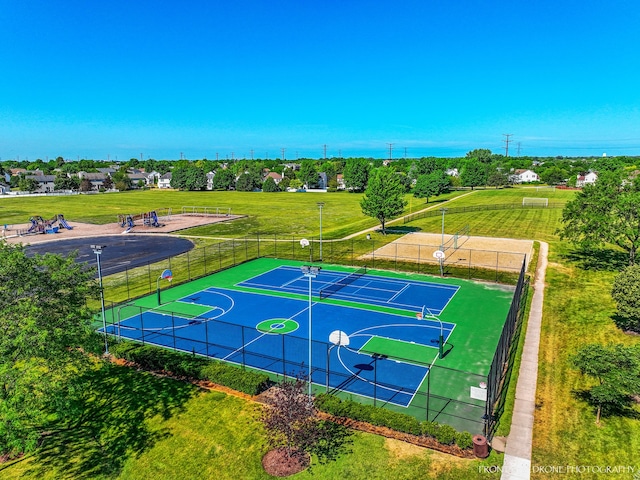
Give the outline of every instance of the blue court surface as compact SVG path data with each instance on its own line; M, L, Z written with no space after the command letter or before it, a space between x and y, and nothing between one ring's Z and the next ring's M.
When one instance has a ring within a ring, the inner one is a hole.
M313 282L312 325L312 380L317 386L340 390L403 406L408 406L438 355L438 340L442 330L446 342L455 324L417 318L414 312L421 311L424 304L434 314L440 314L459 287L425 282L405 281L369 275L348 279L339 291L332 292L330 286L344 280L350 274L323 269ZM108 333L128 338L236 363L282 375L308 375L309 339L309 299L277 296L276 292L308 294L309 282L301 273L300 268L280 267L243 282L238 285L275 292L251 292L219 288L209 288L164 305L161 311L137 307L122 307L119 321L108 327ZM361 307L318 301L318 292L329 287L329 298L361 303ZM349 345L335 345L329 341L330 334L337 330L347 333ZM367 305L382 305L407 311L406 315L386 313L367 309ZM179 312L199 308L202 312L195 317Z

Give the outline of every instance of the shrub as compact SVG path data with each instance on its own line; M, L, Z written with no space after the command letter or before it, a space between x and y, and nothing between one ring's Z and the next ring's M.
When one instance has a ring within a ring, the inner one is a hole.
M319 394L314 401L317 409L335 416L366 422L378 426L384 426L400 432L433 438L445 445L451 445L455 443L462 449L470 448L473 444L471 434L467 432L457 432L452 426L426 421L420 422L413 416L370 405L364 405L348 400L342 400L337 397L326 394Z
M435 437L438 442L442 444L449 445L453 444L455 442L455 438L457 433L455 429L451 426L444 424L440 424L437 430Z
M470 433L465 431L466 432L458 432L455 436L455 443L462 449L468 449L472 448L473 444L473 437Z
M136 363L143 369L167 371L173 374L199 380L207 380L250 395L255 395L266 389L269 385L269 379L267 375L243 369L239 367L222 362L180 352L176 352L163 348L147 345L141 345L134 342L121 342L111 348L111 355Z

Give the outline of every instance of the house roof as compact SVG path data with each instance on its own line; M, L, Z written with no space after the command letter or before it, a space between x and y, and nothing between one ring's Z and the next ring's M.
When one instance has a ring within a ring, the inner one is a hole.
M30 179L31 179L36 181L40 183L44 183L53 182L55 181L55 175L28 175L24 177Z

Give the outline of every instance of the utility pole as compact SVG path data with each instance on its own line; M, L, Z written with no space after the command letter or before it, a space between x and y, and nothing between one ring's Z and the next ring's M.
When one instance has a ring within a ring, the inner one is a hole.
M287 149L283 148L281 149L282 155L282 160L285 161L285 150Z
M404 157L406 161L407 155L407 147L404 147Z
M389 160L392 160L392 153L393 143L388 143L389 149Z
M253 162L254 158L254 151L255 150L251 149L251 159Z
M521 142L517 142L517 155L519 158L520 154L521 146Z
M326 156L326 152L327 146L325 143L323 146L323 157L325 161L327 157Z
M505 156L508 157L508 151L509 149L510 137L514 135L512 134L503 134L504 137L506 137L506 139L502 141L505 143L505 147L506 153L505 151Z

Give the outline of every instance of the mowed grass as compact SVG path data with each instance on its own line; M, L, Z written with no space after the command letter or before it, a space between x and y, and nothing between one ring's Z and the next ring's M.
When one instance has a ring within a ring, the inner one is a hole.
M124 430L136 428L131 422L143 422L142 435L118 456L108 451L115 446L113 434L108 434L100 440L106 455L96 455L96 443L93 438L80 439L71 432L66 433L72 441L68 451L60 450L67 458L54 458L54 452L39 452L9 465L0 466L0 477L4 480L25 479L54 480L101 479L146 480L205 479L234 480L238 479L259 480L273 478L263 471L261 461L268 448L264 431L259 421L261 405L217 391L208 392L202 391L168 410L159 398L157 407L146 405L144 409L130 409L130 415L119 416L117 411L107 413L120 421L116 428ZM339 457L336 461L322 465L315 460L311 471L305 471L291 478L302 479L332 480L339 478L375 480L425 478L482 479L478 466L496 464L495 454L485 461L461 459L379 436L355 431L348 453ZM109 383L116 390L126 378L128 388L136 389L137 385L130 381L137 376L141 387L148 389L168 388L166 383L171 381L136 372L118 375L117 369ZM144 411L161 411L154 415L141 415ZM185 389L179 382L174 381L176 390Z
M557 236L562 209L538 209L477 212L470 214L446 214L445 231L451 234L468 223L473 235L535 239L549 242L550 250L541 339L532 460L534 466L572 465L633 466L640 472L640 420L632 416L604 418L600 426L595 425L595 412L574 394L590 384L569 365L569 357L582 345L592 342L637 343L640 339L620 332L611 320L616 311L610 295L613 278L626 262L626 255L612 248L602 253L579 253ZM249 478L267 478L259 465L264 446L254 404L218 394L202 394L188 401L183 412L169 419L153 418L147 420L158 428L168 428L171 434L140 455L128 457L121 471L109 478L206 478L206 475L190 476L203 463L214 466L215 478L244 478L234 474L235 466ZM478 467L500 465L503 458L494 452L485 462L466 462L402 444L395 444L381 437L357 433L354 437L353 452L326 466L314 466L313 475L304 473L293 478L407 478L449 478L454 479L499 478L499 474L489 474ZM521 203L523 196L537 196L529 188L481 190L452 202L448 206L511 203ZM352 203L353 223L346 215L345 225L333 224L333 234L351 233L361 226L358 200ZM333 200L331 194L299 194L291 196L305 198L310 217L305 221L314 225L317 214L315 202ZM254 204L257 225L278 223L271 212L291 211L292 206L282 194L287 207L261 210ZM14 479L28 471L28 464L37 461L37 455L0 471L0 477ZM440 232L441 217L417 220L406 225L423 231ZM536 192L553 202L567 202L576 192L556 190L552 199L552 192ZM340 209L343 201L350 202L355 195L337 194L330 208ZM284 220L281 228L289 234L300 234ZM595 475L566 475L567 478L599 478ZM47 478L66 478L58 472L51 472ZM546 474L534 472L533 479L549 478ZM413 198L411 206L414 212L420 207ZM163 207L156 203L138 210ZM326 230L326 205L323 220L323 235ZM294 217L292 225L300 225L301 220ZM220 421L209 418L212 412ZM7 206L3 198L0 208Z

